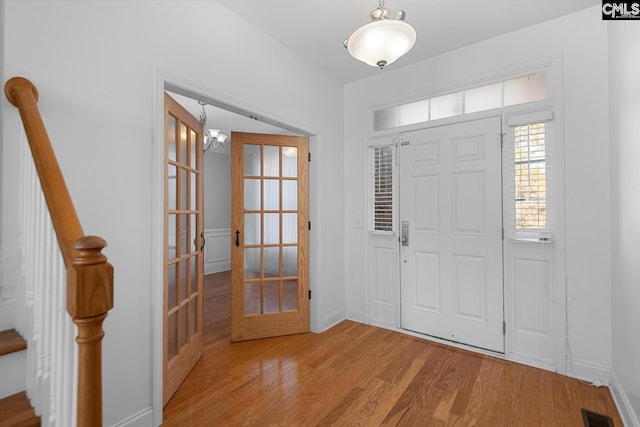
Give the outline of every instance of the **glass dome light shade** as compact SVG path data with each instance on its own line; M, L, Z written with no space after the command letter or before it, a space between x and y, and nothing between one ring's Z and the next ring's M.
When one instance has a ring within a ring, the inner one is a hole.
M409 51L414 46L416 39L416 33L412 26L403 21L383 19L371 22L359 28L351 34L347 41L346 46L350 54L356 59L372 66L381 68L394 62Z

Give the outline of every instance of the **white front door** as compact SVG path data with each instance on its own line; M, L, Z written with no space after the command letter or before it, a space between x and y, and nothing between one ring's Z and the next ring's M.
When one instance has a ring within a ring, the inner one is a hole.
M503 311L501 140L501 117L491 118L403 133L399 139L399 181L401 244L401 328L498 352L504 352Z

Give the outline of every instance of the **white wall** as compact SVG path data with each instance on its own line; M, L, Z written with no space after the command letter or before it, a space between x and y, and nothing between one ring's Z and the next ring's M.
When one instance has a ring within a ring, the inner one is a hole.
M598 6L577 13L466 47L411 66L396 69L392 66L375 77L347 85L345 89L345 160L349 166L345 171L345 217L348 222L345 234L347 238L346 251L347 314L354 319L365 319L365 296L368 291L365 281L366 228L352 227L351 219L366 218L365 169L368 107L428 96L551 60L561 57L562 71L553 77L562 79L564 108L556 112L561 119L564 114L564 133L554 137L564 138L565 200L554 201L564 205L566 228L566 269L569 276L569 333L574 375L592 378L607 377L611 362L611 323L609 173L607 63L607 31Z
M640 299L640 264L638 260L640 249L640 82L640 56L634 46L640 45L640 27L630 22L611 22L609 26L609 49L610 71L609 78L610 98L611 148L612 254L612 309L613 366L612 375L614 395L627 425L640 425L640 371L638 364L640 357L640 342L637 338L640 313L638 306Z
M204 211L205 215L204 222L204 227L206 230L213 229L227 229L231 227L231 163L229 155L210 151L205 153L204 160Z
M152 148L160 139L153 134L154 70L159 70L249 105L277 120L316 132L312 145L313 159L310 170L310 214L313 227L310 237L311 288L314 292L316 312L312 312L312 327L322 329L344 316L343 173L342 145L343 113L343 87L324 72L287 50L215 1L44 1L6 0L2 23L4 30L4 76L22 75L34 81L40 93L39 105L86 234L102 235L110 244L105 251L115 269L115 306L105 322L106 335L103 349L104 421L107 426L130 418L137 425L148 425L152 402L152 289L162 284L151 282L152 202ZM2 99L3 130L2 197L3 230L13 230L17 221L17 191L12 185L16 171L14 146L21 131L16 111ZM4 253L4 268L19 279L20 260ZM17 247L18 236L13 232L2 234L3 249ZM215 31L202 31L204 21L214 24Z

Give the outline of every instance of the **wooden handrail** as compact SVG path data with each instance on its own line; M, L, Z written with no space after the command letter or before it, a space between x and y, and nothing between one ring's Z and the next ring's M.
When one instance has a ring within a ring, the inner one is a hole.
M79 427L102 426L101 346L104 333L102 325L107 313L113 306L113 268L102 253L102 249L106 246L106 241L99 237L84 235L74 207L37 106L38 92L34 85L27 79L20 77L14 77L5 83L5 93L8 100L19 110L44 196L67 271L67 310L79 330L76 339L78 346L78 378L77 421Z

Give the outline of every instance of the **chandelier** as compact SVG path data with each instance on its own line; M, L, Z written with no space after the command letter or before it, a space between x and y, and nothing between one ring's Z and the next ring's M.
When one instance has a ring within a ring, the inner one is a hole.
M394 19L388 19L390 11L384 7L384 0L379 0L379 6L370 13L371 22L355 30L344 42L344 46L354 58L367 64L382 69L410 51L416 40L416 33L413 27L404 21L405 17L405 11L399 11Z
M218 129L211 129L207 128L206 123L207 117L205 107L205 103L198 101L198 102L202 107L202 112L200 116L200 121L203 125L204 139L204 150L205 152L212 148L223 146L228 137L227 135L223 133Z

